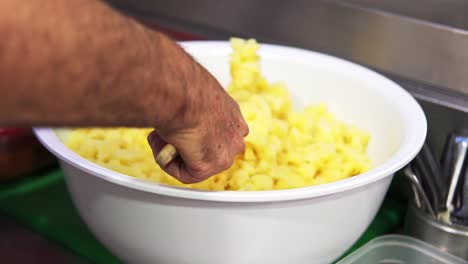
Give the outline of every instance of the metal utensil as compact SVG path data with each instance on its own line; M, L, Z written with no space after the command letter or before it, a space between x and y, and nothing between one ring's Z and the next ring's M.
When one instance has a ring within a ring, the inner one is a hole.
M463 178L459 181L464 184L460 184L460 200L459 202L460 204L452 214L451 217L452 222L458 224L468 226L468 168L466 164L465 165L464 169Z
M422 150L418 154L412 162L411 165L415 174L419 178L428 198L431 203L431 207L436 211L443 210L444 207L443 202L444 197L442 191L444 187L441 177L441 172L440 167L433 154L430 148L428 143L426 142L423 146Z
M455 189L455 192L452 204L454 209L454 211L460 209L463 205L463 194L465 174L467 163L465 159L465 162L462 168L462 171L457 185ZM466 158L468 159L468 149L467 152Z
M421 198L419 197L419 193L418 189L415 184L412 183L411 186L413 192L413 196L414 200L415 203L418 208L423 208L422 201L421 203Z
M414 193L416 200L420 202L420 207L425 210L434 217L436 217L437 216L434 209L431 204L425 191L420 180L416 174L413 171L409 165L405 167L403 171L412 184L413 188L413 192L415 190L417 191Z
M455 133L452 132L447 136L441 156L440 162L441 166L442 175L440 176L442 177L444 182L445 182L445 189L443 192L444 196L444 200L447 196L448 190L448 186L450 182L450 179L452 171L454 156L455 150L454 152L455 140Z
M463 167L467 155L468 145L468 137L460 136L455 136L454 143L455 143L454 148L455 151L454 156L454 160L447 197L445 203L446 209L439 213L439 218L448 223L450 223L450 216L454 208L453 205L453 200L460 176L462 172Z
M429 142L425 142L421 151L422 157L426 164L431 175L438 193L438 198L442 207L443 205L442 199L446 196L447 188L447 184L442 174L442 169L439 162L436 158L432 148Z
M449 186L453 170L454 162L455 158L454 157L456 151L454 149L456 145L456 137L464 137L468 138L468 128L460 128L453 132L449 133L446 139L440 161L442 174L441 176L442 180L445 184L445 190L443 193L445 200L448 194L448 186ZM459 199L460 192L455 191L455 204L457 204Z

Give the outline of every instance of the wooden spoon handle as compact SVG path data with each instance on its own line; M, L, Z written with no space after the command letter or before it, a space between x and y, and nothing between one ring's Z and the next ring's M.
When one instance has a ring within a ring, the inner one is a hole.
M170 162L178 156L178 153L176 149L173 145L169 144L168 144L164 146L164 147L158 154L156 157L156 162L163 168L167 166Z

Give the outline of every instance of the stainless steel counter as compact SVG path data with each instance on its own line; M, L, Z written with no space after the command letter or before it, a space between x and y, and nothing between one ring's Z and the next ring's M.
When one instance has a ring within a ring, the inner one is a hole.
M393 14L404 16L415 19L445 26L467 30L468 28L468 16L466 16L466 12L468 9L468 2L464 0L419 0L415 1L399 0L346 0L347 3L370 9L379 10Z
M349 0L335 1L317 0L313 1L307 0L282 1L278 0L248 0L226 1L204 0L193 1L181 0L164 1L152 0L108 0L111 4L132 14L149 18L163 24L187 31L203 34L212 38L225 38L232 35L247 37L254 37L262 41L285 44L319 51L338 56L360 63L384 72L441 88L444 92L455 91L468 97L468 20L468 2L461 0L430 1L378 0ZM446 93L456 98L460 94Z

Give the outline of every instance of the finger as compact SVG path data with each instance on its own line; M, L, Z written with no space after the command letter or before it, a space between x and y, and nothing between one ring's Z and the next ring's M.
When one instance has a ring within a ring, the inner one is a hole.
M234 128L235 126L236 131L240 136L245 137L249 134L249 129L247 124L240 111L239 109L239 111L235 111L232 116L233 116Z
M148 135L147 139L150 146L153 151L153 153L156 153L156 156L167 144L167 142L160 137L158 133L154 130Z
M165 167L174 159L175 159L177 153L175 149L172 145L170 145L157 134L156 131L152 131L148 136L147 138L154 158L156 162L161 168L161 169L165 170Z
M231 123L234 130L236 134L243 138L247 136L249 133L249 129L247 124L242 120L233 120Z
M170 162L164 165L157 162L161 169L171 176L177 179L181 182L185 184L195 183L200 182L209 177L209 173L203 172L204 171L196 172L193 170L188 170L184 161L179 155ZM161 151L167 146L167 142L162 139L156 132L157 131L152 131L148 136L148 142L151 148L154 159L157 160ZM197 175L195 176L191 174Z
M231 152L232 156L236 156L236 155L244 152L245 150L245 143L244 138L237 137L239 138L234 138L232 142L231 148Z
M193 183L197 182L197 180L187 176L185 173L181 173L184 165L183 160L179 157L177 157L170 162L164 165L163 165L158 162L156 162L160 167L164 171L171 176L177 179L183 183ZM163 149L165 142L156 134L152 133L148 136L148 140L152 150L153 157L157 161L159 153Z
M168 174L174 177L180 181L185 184L202 182L210 177L227 169L232 166L233 162L233 158L230 154L229 149L227 149L222 153L215 157L217 158L208 162L202 162L195 166L191 166L180 156L179 156L163 168Z
M249 128L246 122L242 119L240 122L239 126L239 130L242 136L244 137L248 136L249 132Z
M241 132L241 124L231 119L231 124L229 128L230 129L231 129L233 134L231 134L227 142L228 151L227 154L229 154L233 156L237 155L239 153L244 151L245 147L244 135ZM227 157L230 155L226 155Z
M208 178L209 177L199 177L201 176L196 177L190 173L186 166L186 164L181 157L178 157L164 167L163 170L167 172L170 175L174 177L184 184L198 183Z

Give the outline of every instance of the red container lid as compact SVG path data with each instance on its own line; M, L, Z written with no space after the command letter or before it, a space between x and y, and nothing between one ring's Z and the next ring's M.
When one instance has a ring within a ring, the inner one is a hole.
M0 138L3 137L7 137L18 136L27 134L31 133L31 129L29 128L8 127L3 127L5 128L0 128Z
M182 31L175 30L169 27L162 26L147 20L143 19L138 19L138 21L139 21L148 27L166 34L171 37L177 41L199 40L206 40L207 38L203 36L190 33Z

